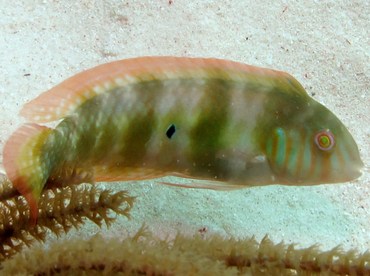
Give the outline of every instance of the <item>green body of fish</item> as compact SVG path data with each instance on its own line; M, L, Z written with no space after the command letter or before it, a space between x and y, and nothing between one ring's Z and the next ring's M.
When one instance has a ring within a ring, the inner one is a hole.
M219 60L187 59L175 58L163 61L163 66L148 60L142 72L109 76L109 72L103 76L104 81L88 83L85 88L75 88L78 92L75 101L69 96L59 101L69 100L73 103L54 130L42 130L25 144L24 149L33 149L30 159L37 160L27 169L18 172L38 195L49 178L65 180L67 172L87 172L91 179L131 179L140 179L168 175L176 175L210 181L210 189L214 180L228 185L249 186L271 184L306 185L349 181L359 176L362 164L356 144L348 131L335 115L322 105L307 95L302 86L291 76L285 73L241 65L233 62ZM16 161L19 168L25 159L25 155ZM38 165L37 175L33 165ZM153 58L157 63L162 58ZM202 65L191 65L198 62Z

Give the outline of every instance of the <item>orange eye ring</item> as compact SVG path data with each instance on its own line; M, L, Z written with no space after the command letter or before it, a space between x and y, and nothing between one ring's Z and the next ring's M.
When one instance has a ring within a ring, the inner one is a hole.
M328 130L322 130L318 132L315 136L315 143L319 149L325 151L329 151L333 148L335 144L335 140L334 136L331 131L327 129Z

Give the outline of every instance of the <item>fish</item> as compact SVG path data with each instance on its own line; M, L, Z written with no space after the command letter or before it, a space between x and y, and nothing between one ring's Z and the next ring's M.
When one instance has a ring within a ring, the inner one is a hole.
M178 176L190 179L189 185L162 181L167 185L222 190L275 184L300 186L347 182L359 178L363 166L357 145L349 131L332 112L309 96L301 84L291 75L281 71L253 66L233 61L211 58L197 58L162 56L149 56L120 60L100 65L72 76L24 105L19 114L27 119L27 123L14 132L6 142L3 151L3 163L7 174L14 186L28 201L32 218L37 219L37 204L46 183L120 181L142 180L170 176ZM56 127L47 126L55 121Z

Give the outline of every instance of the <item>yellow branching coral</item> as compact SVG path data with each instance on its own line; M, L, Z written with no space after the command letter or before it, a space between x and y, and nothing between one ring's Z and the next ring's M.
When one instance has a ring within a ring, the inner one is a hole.
M19 195L18 191L14 188L12 184L9 180L5 175L0 173L0 201L1 201L12 198L15 196Z
M44 241L46 232L48 229L53 233L59 236L63 233L67 232L73 227L77 228L84 223L83 219L86 218L101 226L103 222L109 226L114 219L110 214L110 210L115 213L124 215L129 217L129 212L133 204L134 198L129 196L125 191L114 193L108 190L101 190L92 185L79 185L67 187L50 189L45 190L42 195L39 206L39 217L36 225L31 225L29 207L25 199L21 196L15 196L6 200L0 201L0 260L4 259L16 253L25 245L30 245L33 240Z
M102 274L109 275L120 273L126 275L267 275L370 275L370 253L358 254L351 252L342 252L338 248L325 252L321 252L315 247L310 247L306 249L295 249L293 245L275 244L266 237L258 243L254 238L241 240L227 239L217 235L204 239L199 235L188 237L177 235L174 240L166 241L154 237L142 227L134 237L121 240L117 238L105 239L98 235L86 241L80 240L73 240L54 243L49 249L41 248L35 248L23 254L19 254L13 258L3 263L3 272L10 275L16 273L39 275L48 275L56 273L79 275L83 274L92 275Z

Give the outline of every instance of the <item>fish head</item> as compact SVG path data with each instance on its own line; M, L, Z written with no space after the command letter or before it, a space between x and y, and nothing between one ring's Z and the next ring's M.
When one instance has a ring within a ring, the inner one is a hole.
M346 182L356 179L360 176L363 165L356 142L348 130L340 120L329 110L324 106L312 99L307 94L307 97L296 98L287 102L278 104L265 138L264 148L266 156L277 183L292 185L307 185Z

